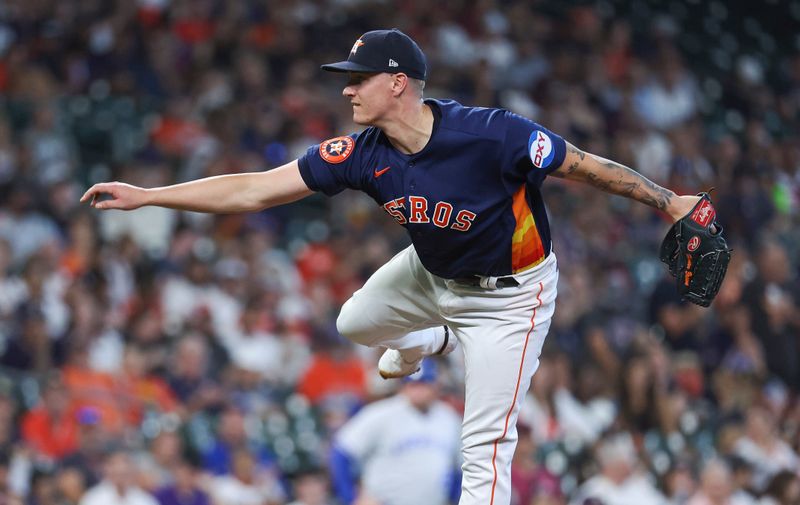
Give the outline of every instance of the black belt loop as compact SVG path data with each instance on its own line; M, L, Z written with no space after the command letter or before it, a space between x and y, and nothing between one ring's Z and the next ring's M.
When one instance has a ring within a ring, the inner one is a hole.
M481 283L482 277L478 276L472 276L474 277L459 278L455 279L455 282L462 285L473 287L484 287ZM519 286L519 282L512 276L508 276L506 277L501 277L496 279L496 288L500 288L515 287Z
M518 287L519 283L514 277L508 276L510 277L505 277L497 279L497 285L499 288L510 287Z

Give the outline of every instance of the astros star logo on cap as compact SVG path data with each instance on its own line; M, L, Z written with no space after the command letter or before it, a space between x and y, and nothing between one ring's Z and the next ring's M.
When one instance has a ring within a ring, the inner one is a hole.
M359 47L364 45L364 43L361 39L357 39L352 48L350 52L352 53L350 54L356 54L357 51Z

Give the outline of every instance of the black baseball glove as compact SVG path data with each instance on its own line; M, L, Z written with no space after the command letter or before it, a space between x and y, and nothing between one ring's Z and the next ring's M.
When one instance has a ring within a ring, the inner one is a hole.
M701 198L692 210L671 227L661 245L659 258L668 265L670 273L676 278L678 292L683 299L704 307L709 306L718 292L725 275L732 251L728 246L722 234L723 228L715 222L716 212L712 204L708 193L700 193Z

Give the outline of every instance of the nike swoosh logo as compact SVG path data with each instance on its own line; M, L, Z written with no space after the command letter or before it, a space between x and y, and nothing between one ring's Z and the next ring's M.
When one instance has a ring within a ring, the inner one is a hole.
M374 174L375 178L377 178L379 177L390 169L390 166L386 166L385 168L378 170L379 169L375 169Z

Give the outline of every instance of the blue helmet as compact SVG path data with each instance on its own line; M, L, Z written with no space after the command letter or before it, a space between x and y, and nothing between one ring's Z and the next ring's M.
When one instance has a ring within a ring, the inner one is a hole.
M404 383L435 383L438 377L438 365L435 359L423 359L420 370L402 379Z

